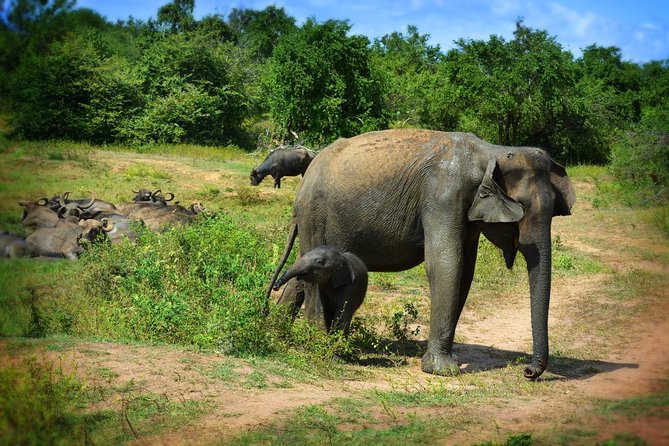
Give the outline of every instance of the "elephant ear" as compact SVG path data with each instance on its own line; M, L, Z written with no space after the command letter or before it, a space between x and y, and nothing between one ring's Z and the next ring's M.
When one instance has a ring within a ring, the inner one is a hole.
M524 210L521 204L507 195L499 185L494 181L493 176L494 172L497 167L496 161L494 158L490 160L483 178L473 202L468 212L468 219L471 221L482 221L486 223L507 223L520 221L524 215Z
M551 167L550 178L555 194L555 199L553 216L564 216L571 215L571 209L576 200L575 192L573 187L564 167L552 160Z
M355 274L348 264L344 263L339 269L334 272L331 278L331 284L333 288L338 288L352 284L355 278Z

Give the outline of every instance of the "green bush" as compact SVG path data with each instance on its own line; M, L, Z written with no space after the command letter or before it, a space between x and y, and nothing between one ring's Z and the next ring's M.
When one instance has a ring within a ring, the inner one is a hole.
M176 227L160 233L141 230L137 242L92 246L82 257L84 294L78 294L76 308L72 308L73 318L67 321L75 332L113 339L137 340L185 345L205 350L214 349L233 355L264 355L287 352L314 361L331 359L334 352L344 348L344 341L336 336L329 336L304 321L292 324L292 320L285 308L269 304L270 314L266 317L264 313L268 305L265 295L266 287L276 265L272 250L255 231L225 215L204 216L189 226Z
M631 130L621 134L613 148L611 156L611 170L632 197L633 205L662 203L669 199L669 100L662 106L644 110L641 122Z
M88 264L84 279L97 309L99 334L113 338L127 338L190 345L202 348L222 347L226 352L264 354L274 349L270 333L264 328L265 288L274 266L267 249L253 233L242 228L226 216L204 217L192 225L170 229L160 233L142 231L135 245L129 242L111 246L98 246L88 251L81 259Z

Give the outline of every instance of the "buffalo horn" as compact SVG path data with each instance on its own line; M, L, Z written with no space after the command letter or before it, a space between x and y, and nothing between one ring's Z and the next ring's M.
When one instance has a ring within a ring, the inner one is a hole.
M114 224L112 220L108 218L103 218L101 221L103 231L108 232L112 231L114 226Z

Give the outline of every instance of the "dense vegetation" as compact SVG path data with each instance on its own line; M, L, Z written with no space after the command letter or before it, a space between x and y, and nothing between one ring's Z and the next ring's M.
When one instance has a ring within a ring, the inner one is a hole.
M669 154L666 146L669 130L669 60L653 61L641 65L625 61L619 48L590 45L576 58L543 30L532 29L519 19L511 41L492 34L488 40L459 40L455 48L444 53L414 26L374 39L351 34L347 21L328 20L320 24L311 18L301 26L281 8L270 6L261 11L235 8L228 16L210 15L197 20L193 17L194 0L174 0L157 10L156 19L108 22L92 10L76 8L76 0L7 0L0 24L0 95L10 107L16 137L31 139L63 139L101 143L189 143L219 145L232 142L244 148L254 148L260 136L271 142L297 138L317 148L339 137L387 127L410 126L452 131L468 131L497 144L542 146L561 162L610 164L620 179L648 191L643 199L656 201L666 198L669 187Z

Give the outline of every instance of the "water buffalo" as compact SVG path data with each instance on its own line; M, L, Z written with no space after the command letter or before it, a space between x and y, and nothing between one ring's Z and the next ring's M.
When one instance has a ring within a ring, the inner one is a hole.
M281 178L285 176L295 176L304 174L316 154L305 148L287 149L289 148L280 148L271 151L261 165L253 169L250 175L251 185L256 186L269 174L274 178L274 188L280 188L281 184Z
M46 202L49 200L41 199L37 201L32 201L22 200L17 203L25 208L24 209L21 220L23 226L27 233L31 233L41 228L54 228L60 219L59 214L55 211L46 206Z
M143 221L147 227L153 230L159 230L164 227L190 223L200 213L205 209L200 203L193 203L188 208L177 204L173 205L159 206L149 206L137 207L133 209L125 208L127 214L131 219Z
M36 247L40 255L52 257L64 257L75 261L88 244L95 240L99 234L110 232L113 228L113 223L109 220L98 221L93 219L81 220L76 227L66 227L44 228L39 229L27 237L26 241L30 243Z
M34 257L38 255L37 249L33 245L16 235L4 232L0 232L0 258L11 258L30 257Z

